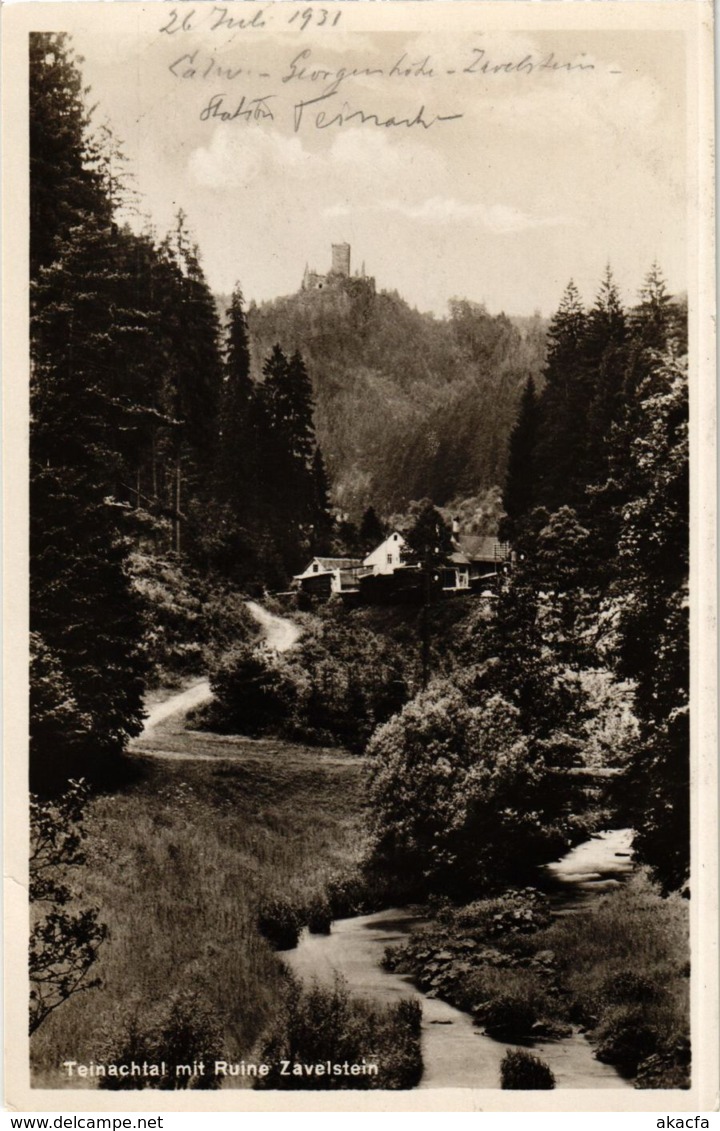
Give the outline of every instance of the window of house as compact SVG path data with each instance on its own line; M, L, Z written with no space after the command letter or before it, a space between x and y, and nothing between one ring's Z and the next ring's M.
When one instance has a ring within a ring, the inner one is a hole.
M318 563L314 563L313 566L313 572L317 573L319 569L319 567Z
M389 552L387 555L387 564L392 564L393 560L393 555Z

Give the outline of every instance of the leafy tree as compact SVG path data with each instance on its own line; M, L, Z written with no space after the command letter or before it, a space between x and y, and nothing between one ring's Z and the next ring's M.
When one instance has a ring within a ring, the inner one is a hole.
M87 977L97 958L99 948L107 934L107 928L98 919L98 912L93 909L78 910L75 906L76 896L68 880L69 870L84 865L82 818L88 789L81 782L72 782L66 792L55 801L43 801L31 796L30 811L31 850L30 855L30 895L32 918L29 954L30 992L30 1035L34 1033L49 1015L73 995L100 986L100 979Z
M375 861L418 896L433 892L460 897L522 874L528 859L536 863L547 852L550 859L563 843L562 801L542 758L522 732L519 711L500 695L486 697L480 706L473 706L455 689L441 682L430 687L375 733L367 749Z

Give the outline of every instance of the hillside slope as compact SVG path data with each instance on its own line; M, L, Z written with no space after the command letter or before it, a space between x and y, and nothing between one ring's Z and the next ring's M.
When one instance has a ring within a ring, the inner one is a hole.
M285 352L301 351L312 379L316 404L316 430L328 469L334 502L355 517L370 503L385 515L403 509L410 500L429 496L437 504L477 494L504 480L507 438L515 418L518 396L529 373L539 377L544 357L544 325L538 317L520 328L504 315L490 316L482 306L463 300L451 300L449 318L439 319L412 309L396 292L375 294L361 279L346 279L327 290L298 293L248 308L248 319L255 379L261 379L262 362L277 341Z

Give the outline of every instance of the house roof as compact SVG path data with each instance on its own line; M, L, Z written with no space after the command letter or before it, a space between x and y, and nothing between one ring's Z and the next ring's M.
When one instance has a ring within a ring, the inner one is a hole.
M457 540L461 552L471 561L494 562L503 558L506 546L493 536L473 535L461 534Z
M347 558L314 557L307 566L303 572L293 576L295 580L301 580L307 577L316 577L326 573L332 573L338 570L358 570L362 565L361 559ZM321 569L314 571L312 567L316 562Z
M318 562L324 568L329 570L359 568L362 564L362 559L348 558L317 557L312 560Z
M449 559L453 564L460 565L469 565L470 561L462 551L455 550L450 556Z

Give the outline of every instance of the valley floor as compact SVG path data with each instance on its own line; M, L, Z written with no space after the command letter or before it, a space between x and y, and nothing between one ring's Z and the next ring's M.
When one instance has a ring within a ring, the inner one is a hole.
M121 1034L132 1029L133 1017L148 1017L175 990L197 991L215 1017L224 1018L228 1059L247 1057L276 1014L283 991L282 963L256 929L259 902L274 897L307 900L323 890L329 877L352 870L364 850L362 760L339 751L269 739L257 740L219 736L183 729L183 715L165 716L135 746L131 758L138 779L119 794L95 797L86 813L87 862L76 881L83 907L96 906L110 931L93 972L102 979L103 987L78 994L47 1019L33 1040L34 1086L67 1087L60 1066L63 1060L99 1061L116 1055Z

